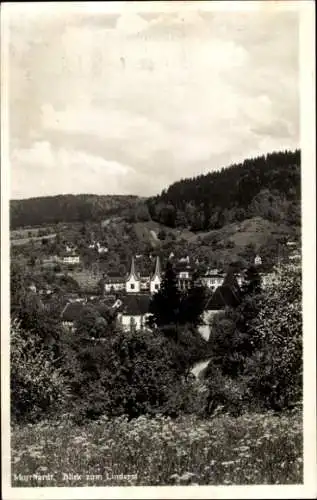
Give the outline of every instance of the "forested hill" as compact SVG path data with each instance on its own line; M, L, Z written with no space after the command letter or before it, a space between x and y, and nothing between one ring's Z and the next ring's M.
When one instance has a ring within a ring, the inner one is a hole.
M300 226L300 150L273 153L253 159L247 159L243 163L193 178L184 179L173 184L159 195L146 199L136 196L114 195L93 195L89 194L73 195L61 195L10 201L10 217L12 229L28 226L38 226L62 222L66 223L79 222L98 222L109 217L123 217L129 222L147 221L151 220L170 227L187 228L194 232L219 229L227 224L239 222L256 216L274 222L295 226Z
M246 160L242 163L233 165L218 171L192 178L184 179L173 184L159 195L148 199L147 202L151 218L156 221L171 227L187 227L194 231L217 229L229 223L238 221L257 216L276 222L282 221L291 225L300 225L300 195L301 189L300 150L293 151L275 152L268 155Z
M79 195L62 195L34 198L19 200L11 200L10 205L10 220L12 229L25 226L36 226L61 222L71 222L98 221L111 216L120 216L127 210L133 210L139 200L138 196L110 195L106 195L102 196L85 194Z

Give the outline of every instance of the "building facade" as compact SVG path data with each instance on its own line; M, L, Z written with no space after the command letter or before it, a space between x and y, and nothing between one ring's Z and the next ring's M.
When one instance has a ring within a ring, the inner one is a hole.
M124 291L128 294L148 293L153 294L159 290L162 279L160 260L158 256L156 259L155 268L153 274L150 276L141 276L137 271L134 257L132 257L130 272L128 274L125 278L108 274L104 279L104 289L105 293L117 292Z

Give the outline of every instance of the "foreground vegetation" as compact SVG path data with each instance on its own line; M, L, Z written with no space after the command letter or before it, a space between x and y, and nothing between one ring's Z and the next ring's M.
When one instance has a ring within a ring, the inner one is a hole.
M262 290L260 276L255 267L250 267L240 288L233 274L228 274L224 283L216 292L236 300L212 319L210 340L200 338L197 328L202 310L204 291L194 280L189 291L182 294L177 289L174 270L171 264L167 269L159 292L153 296L150 306L150 329L122 331L116 323L116 313L103 307L97 317L90 309L77 320L75 333L65 333L57 317L49 315L23 287L23 280L12 280L11 369L12 479L14 486L45 486L197 484L294 484L302 481L302 418L300 407L302 396L302 344L301 271L299 265L288 265L275 270L274 283ZM199 381L191 374L193 365L202 360L210 361Z
M67 420L54 424L45 420L38 424L12 428L12 479L14 487L33 486L93 486L195 484L199 485L286 484L302 483L302 421L299 409L277 415L270 412L263 414L249 413L237 418L222 414L206 421L190 415L173 420L169 417L157 416L153 419L142 416L129 422L124 416L113 419L102 418L98 421L89 423L83 427L75 426Z

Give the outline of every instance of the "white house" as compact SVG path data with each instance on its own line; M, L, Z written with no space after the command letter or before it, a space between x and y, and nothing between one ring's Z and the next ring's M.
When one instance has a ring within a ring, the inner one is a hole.
M67 255L63 257L63 263L68 264L80 264L80 256L75 254L71 254L73 255Z
M125 289L125 279L122 277L118 276L114 273L108 273L108 274L105 278L104 285L104 289L105 293L117 292L126 290Z
M148 294L131 294L122 298L122 302L119 308L118 317L117 316L118 322L123 329L127 331L134 329L136 330L140 330L146 327L146 322L149 315L149 311L150 297Z
M204 276L202 276L201 280L204 285L205 286L210 289L214 290L219 286L221 286L224 280L224 274L219 272L217 269L210 269L212 270L207 270Z
M188 255L185 257L183 257L179 259L180 264L181 263L185 263L189 264L190 260L189 256Z
M262 258L258 255L257 254L254 260L255 267L256 266L258 266L262 264Z
M98 242L97 241L96 248L97 246L97 250L99 254L106 253L108 252L108 248L103 246Z

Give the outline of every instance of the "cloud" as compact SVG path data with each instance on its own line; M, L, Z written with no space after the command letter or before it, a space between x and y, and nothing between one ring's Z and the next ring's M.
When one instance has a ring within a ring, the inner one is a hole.
M10 122L13 193L25 196L57 193L61 190L99 192L104 189L146 195L154 194L181 177L191 176L229 165L233 161L275 150L298 147L299 142L298 19L294 13L236 12L230 13L189 11L143 15L127 9L122 13L104 15L81 12L71 16L35 17L19 24L12 29L10 64Z
M49 142L35 142L29 149L13 150L11 160L15 166L11 180L13 184L12 198L29 197L34 196L33 185L40 186L42 195L50 195L51 193L94 192L102 194L114 194L120 192L123 179L134 171L130 166L111 161L76 150L68 150L63 148L53 149Z

